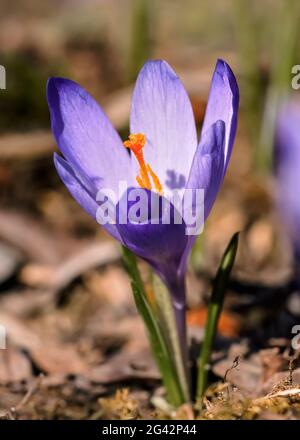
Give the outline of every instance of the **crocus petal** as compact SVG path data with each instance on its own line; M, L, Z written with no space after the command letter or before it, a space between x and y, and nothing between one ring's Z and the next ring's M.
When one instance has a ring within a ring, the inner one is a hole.
M216 198L223 179L224 161L225 125L223 121L216 121L207 131L202 134L201 140L194 158L186 188L184 198L184 217L188 226L191 222L187 221L187 217L193 209L193 216L199 215L205 221L209 214ZM189 204L187 204L187 191L194 191L198 189L204 190L204 206L189 206L194 199L189 198ZM185 269L187 258L197 236L189 234L186 247L182 257L179 270L180 275Z
M215 70L212 78L210 91L199 143L191 169L187 188L201 188L205 190L204 197L204 220L208 217L226 172L229 161L236 132L239 98L239 92L237 83L234 75L228 64L222 60L218 60L216 64ZM186 266L187 258L195 240L196 236L189 236L186 248L182 257L179 269L179 274L183 273Z
M144 148L145 161L150 165L159 178L166 192L168 188L173 189L179 186L184 187L187 180L190 168L197 146L197 137L194 118L191 104L187 94L177 75L165 61L157 60L147 62L142 69L137 79L133 94L130 123L131 133L143 133L146 137L146 144ZM133 164L136 174L138 166L134 157Z
M107 188L117 191L119 180L127 181L128 185L132 185L132 175L130 161L128 153L123 146L120 138L105 114L93 98L80 86L73 81L61 78L50 78L47 87L47 97L50 111L52 131L61 151L71 166L80 171L82 175L88 176L96 189Z
M224 159L225 127L224 121L219 120L209 127L207 131L203 133L198 147L191 166L190 173L186 187L186 190L195 190L200 189L204 190L204 220L208 217L219 190L221 184L223 179Z
M300 181L299 175L300 165L300 138L299 134L300 120L300 106L298 101L291 101L281 106L277 120L275 143L275 163L277 182L277 204L280 217L293 246L296 258L300 259L300 237L299 233L300 227L300 207L298 190Z
M128 209L128 216L126 222L121 223L118 218L118 229L126 246L137 255L149 262L162 277L168 285L175 284L177 275L176 275L181 256L185 248L187 240L185 233L185 225L183 221L176 223L175 218L181 218L179 213L176 212L174 206L170 205L163 197L144 189L134 189L137 195L136 201L128 202L132 190L131 187L124 196ZM131 213L135 206L142 206L141 211L141 221L134 221ZM153 215L154 206L157 207L157 216ZM140 196L143 196L143 200L140 204ZM119 205L124 204L123 200L120 200Z
M222 60L218 60L216 64L215 70L212 78L210 91L202 129L202 133L206 133L210 126L219 120L222 120L225 124L224 162L224 175L231 155L231 153L237 126L237 119L239 99L239 92L237 83L234 75L228 64Z
M97 210L99 207L94 197L91 193L89 189L84 185L82 176L75 172L71 166L63 158L56 154L54 154L54 163L57 171L62 181L67 188L70 193L81 207L93 218L97 221ZM104 229L111 235L118 240L122 242L122 240L116 225L111 224L103 225Z

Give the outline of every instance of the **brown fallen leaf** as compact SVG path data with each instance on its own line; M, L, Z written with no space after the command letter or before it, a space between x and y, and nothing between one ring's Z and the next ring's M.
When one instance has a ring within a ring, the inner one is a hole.
M114 356L106 362L99 366L92 368L87 372L87 376L91 382L105 384L135 380L133 381L141 380L156 381L160 379L160 376L157 370L153 359L149 351L140 351L135 353L120 353Z
M8 294L1 296L1 311L19 318L30 318L35 316L43 312L50 306L52 306L53 302L53 294L49 291L33 289L26 289L21 292L17 290L10 290L5 292Z
M0 316L0 322L6 329L9 340L17 347L28 352L28 354L32 360L41 371L47 373L81 373L87 370L88 366L84 361L77 351L75 345L66 343L63 344L46 337L41 337L38 333L34 331L27 325L20 320L8 315L1 313Z
M212 365L212 369L213 373L220 377L223 381L226 373L226 380L230 383L235 386L244 393L250 396L258 396L262 380L262 366L257 355L253 355L248 358L240 358L238 368L232 368L235 358L233 357L221 360Z
M87 332L94 335L95 338L101 342L102 349L109 349L110 346L121 346L123 351L130 353L137 353L149 348L149 344L148 339L147 339L144 325L141 319L138 315L129 316L122 319L115 318L114 320L106 318L99 326L99 318L97 315L88 321L87 328Z
M281 371L276 373L263 383L261 391L262 396L263 395L270 394L274 389L274 388L279 386L281 384L289 381L289 372L287 371ZM298 385L300 385L300 368L298 368L292 372L292 380L293 384Z
M0 284L5 282L9 279L14 275L15 275L23 259L21 255L17 250L10 246L0 243Z
M33 347L29 350L30 356L35 364L38 366L41 371L50 374L76 374L83 373L88 370L88 366L77 352L73 345L67 344L54 345L45 341L45 344Z
M40 131L18 134L8 134L0 136L0 160L30 160L49 155L56 150L54 138L53 137L50 131Z
M96 271L90 272L85 278L85 284L87 288L106 303L111 305L113 307L120 308L126 306L133 305L133 296L128 276L121 267L111 266L100 272Z
M28 265L24 267L20 274L20 281L32 287L42 287L50 289L56 292L60 292L66 288L76 279L88 271L119 260L121 257L120 247L114 241L105 241L107 242L92 243L79 250L67 258L62 262L56 265L39 265L41 264Z
M30 361L27 356L18 349L12 346L8 346L5 350L0 350L0 383L3 384L16 381L20 381L28 379L32 376L32 370Z
M35 261L47 263L55 263L61 259L62 255L61 243L54 240L54 236L50 234L47 228L43 227L40 222L29 216L17 211L0 209L0 238L9 243L29 258Z
M263 372L262 381L265 382L276 373L283 370L283 369L287 369L288 365L288 361L283 355L280 351L278 347L268 348L269 349L260 350L259 354L262 362Z
M272 223L270 218L264 218L258 220L252 225L247 234L247 243L249 251L255 263L256 264L261 266L270 259L270 256L274 246L274 233L275 235L274 226Z

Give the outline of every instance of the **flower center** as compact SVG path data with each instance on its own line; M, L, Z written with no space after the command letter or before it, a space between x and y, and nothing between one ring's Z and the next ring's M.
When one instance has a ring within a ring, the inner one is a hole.
M152 190L154 184L154 188L159 194L163 194L163 188L158 177L154 172L150 166L150 165L145 163L143 152L143 148L146 143L146 138L144 134L138 133L136 134L130 134L128 139L123 143L125 147L130 149L135 156L140 166L139 173L140 174L135 177L140 187Z

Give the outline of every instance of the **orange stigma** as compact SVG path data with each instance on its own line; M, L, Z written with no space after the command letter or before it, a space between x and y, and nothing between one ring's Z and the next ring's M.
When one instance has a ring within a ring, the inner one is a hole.
M159 193L159 194L163 194L163 188L158 177L154 172L150 166L150 165L145 163L143 152L143 148L146 143L146 138L144 134L139 133L135 134L130 134L128 140L124 141L124 146L130 149L135 156L138 162L140 167L139 174L136 179L140 187L152 190L152 183L153 183L155 191Z

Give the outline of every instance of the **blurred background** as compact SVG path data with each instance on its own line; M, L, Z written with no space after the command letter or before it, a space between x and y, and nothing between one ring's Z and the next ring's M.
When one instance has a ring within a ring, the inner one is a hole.
M192 253L188 278L189 311L188 320L191 339L201 341L211 283L221 255L233 232L242 231L240 247L220 327L220 339L216 351L215 378L221 378L237 354L246 358L232 382L249 392L260 383L257 393L269 390L278 375L289 367L285 352L289 346L292 326L299 321L300 307L292 244L278 218L276 206L276 183L273 176L274 146L277 113L282 103L300 93L292 88L293 66L300 64L300 3L295 0L235 1L211 0L85 0L41 1L33 0L0 1L0 64L6 69L6 89L0 90L0 324L6 328L8 349L0 351L0 412L6 418L12 406L17 406L18 417L28 418L75 418L115 414L110 401L98 402L100 396L109 396L119 387L129 384L139 404L146 412L149 395L158 385L158 375L153 365L140 320L136 315L129 284L121 262L119 248L70 197L54 170L52 156L56 146L51 134L45 91L48 76L64 76L79 82L98 100L123 138L127 137L132 86L140 68L148 58L162 58L168 61L181 78L191 98L199 131L204 115L212 74L217 58L226 60L236 74L240 88L239 127L227 176L207 224ZM34 381L35 388L28 402L17 404ZM141 268L146 284L151 289L147 267L141 262ZM120 394L120 401L129 397Z

